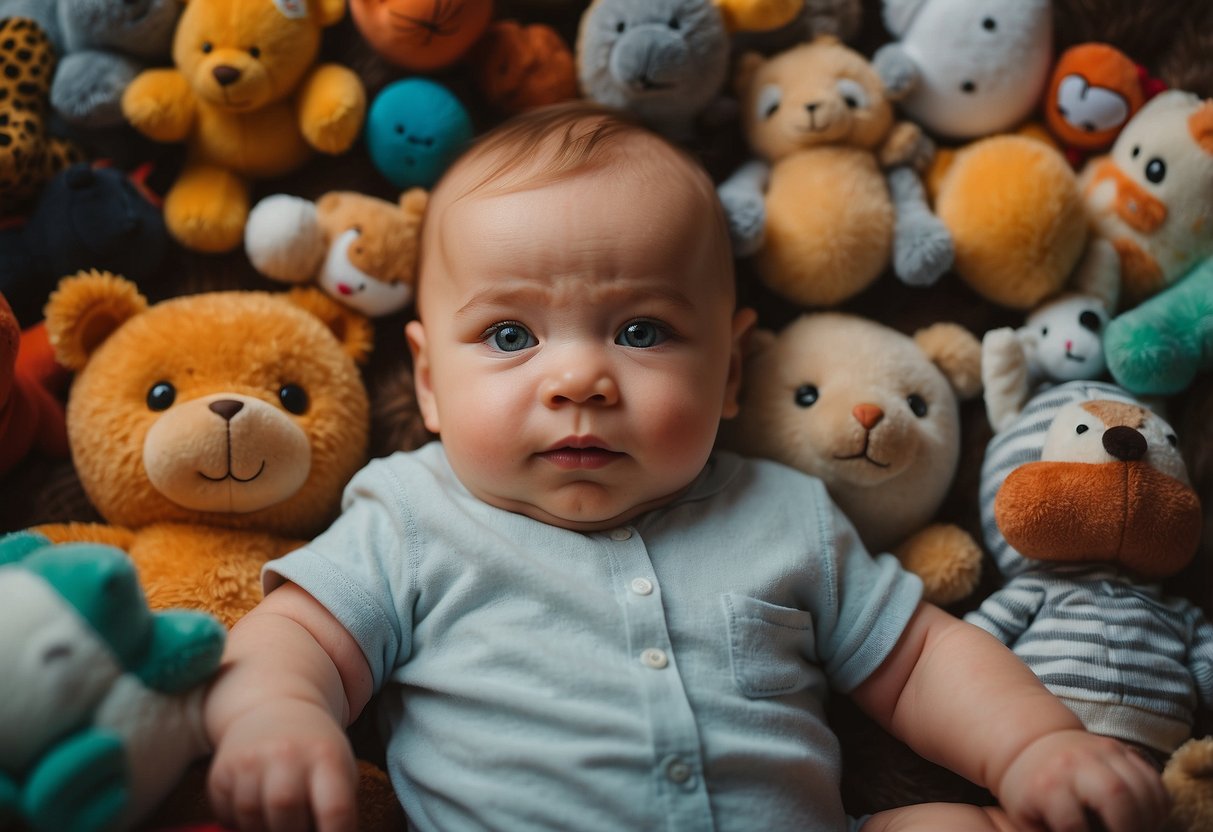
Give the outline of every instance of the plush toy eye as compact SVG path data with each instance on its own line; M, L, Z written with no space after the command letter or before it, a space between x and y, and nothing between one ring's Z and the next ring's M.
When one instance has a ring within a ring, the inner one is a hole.
M965 80L960 86L961 92L968 94L973 94L976 90L976 83L970 80Z
M72 652L72 648L70 644L64 643L52 645L45 650L42 657L44 664L48 664L71 657Z
M1098 314L1090 310L1085 310L1079 316L1079 324L1083 327L1094 333L1099 333L1102 325L1102 322Z
M680 20L676 17L672 17L667 24L669 28L676 31L680 29L681 25Z
M918 394L912 394L907 397L907 402L913 414L919 418L924 418L927 414L929 409L926 400Z
M1085 433L1089 430L1089 426L1083 424L1079 424L1076 428L1076 434L1080 435Z
M776 85L768 84L760 90L756 103L756 113L759 119L767 120L773 116L780 107L782 96L781 88Z
M394 125L394 131L396 134L403 135L405 131L404 125L398 123L398 124Z
M1178 443L1178 437L1174 434L1167 434L1166 438L1169 444L1173 447L1177 447Z
M176 391L174 386L166 381L159 381L152 385L147 395L146 400L148 408L153 411L163 411L169 408L175 401Z
M299 386L295 384L287 384L282 386L279 392L279 399L286 410L297 415L301 415L307 411L309 404L309 399L305 391Z
M201 45L201 51L205 54L209 54L213 49L213 44L208 41L204 41Z
M1131 149L1131 158L1136 159L1140 154L1141 150L1140 146L1136 145Z
M1041 336L1043 337L1047 337L1049 330L1048 326L1042 326L1041 329Z
M803 408L810 407L818 401L819 395L819 389L814 385L808 383L797 388L795 392L794 398L797 405Z
M849 109L856 109L868 107L868 97L864 88L857 82L848 78L842 78L836 84L836 89Z
M995 19L990 17L985 17L982 22L982 27L987 31L995 31L997 28L997 23Z
M624 33L627 28L627 24L623 21L619 21L615 26L615 31L620 34Z
M261 50L256 46L251 46L248 50L250 56L255 59L259 58L261 55Z
M1165 179L1167 170L1165 162L1161 158L1155 157L1150 159L1145 168L1145 176L1152 183L1159 184Z

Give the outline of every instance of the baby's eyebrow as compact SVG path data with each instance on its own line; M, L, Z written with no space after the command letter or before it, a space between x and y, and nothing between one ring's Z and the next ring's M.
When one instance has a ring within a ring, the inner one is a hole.
M693 302L682 292L660 281L647 282L621 282L589 283L579 291L578 298L586 303L597 304L621 300L636 302L658 301L685 311L692 311L695 307ZM483 310L506 306L533 307L551 302L555 291L547 285L494 286L476 294L454 313L456 317L473 316Z

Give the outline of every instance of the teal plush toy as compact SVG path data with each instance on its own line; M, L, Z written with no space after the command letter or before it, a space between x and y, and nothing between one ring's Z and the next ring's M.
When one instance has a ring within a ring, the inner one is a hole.
M472 138L474 130L470 115L458 98L441 84L422 78L405 78L391 83L378 93L369 108L365 126L365 139L370 158L376 169L399 190L415 187L430 188Z
M1116 317L1108 324L1104 339L1104 348L1109 368L1116 382L1138 395L1167 395L1183 392L1198 373L1213 369L1213 257L1202 262L1177 283L1132 309Z
M176 783L190 762L208 751L201 715L203 684L217 668L225 636L224 628L208 614L180 611L150 612L129 559L116 548L93 544L52 545L40 535L19 533L0 538L0 651L0 738L0 829L23 825L37 832L90 832L125 829L147 815Z

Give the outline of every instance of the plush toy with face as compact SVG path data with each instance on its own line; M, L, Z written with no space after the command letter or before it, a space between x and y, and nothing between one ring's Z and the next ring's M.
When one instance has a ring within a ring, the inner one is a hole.
M329 192L315 202L285 194L268 196L254 207L246 227L245 248L252 265L269 278L290 283L313 282L341 304L370 317L386 316L404 308L412 300L416 274L418 234L429 195L422 189L412 189L403 194L397 204L354 192Z
M439 83L423 78L405 78L390 83L375 96L368 111L365 138L368 153L375 168L396 188L403 190L415 187L430 188L473 136L474 128L469 113L456 96Z
M482 95L497 110L511 115L536 107L573 99L577 96L577 78L572 52L556 30L544 24L534 23L525 25L513 20L505 20L492 23L469 57L474 79Z
M1213 626L1190 600L1164 594L1158 582L1184 568L1196 553L1202 522L1201 504L1190 484L1172 427L1116 386L1091 382L1070 382L1037 395L1009 429L992 440L983 464L981 498L987 545L1008 581L967 618L1010 646L1092 731L1133 743L1161 764L1191 737L1198 709L1213 706ZM1202 784L1189 782L1171 796L1179 806L1189 806L1202 792L1207 805L1210 783L1206 774ZM1191 829L1208 829L1207 816Z
M773 459L821 478L870 551L894 551L908 568L923 577L927 596L945 604L966 596L977 583L981 550L963 529L933 521L950 488L961 453L958 397L974 396L979 385L979 344L964 328L951 324L936 324L909 337L873 321L836 312L804 315L776 335L765 331L756 333L752 350L747 357L739 416L724 426L724 442L742 452Z
M1006 327L988 331L982 339L982 370L983 392L989 423L996 433L1003 430L1018 414L1032 393L1042 385L1068 381L1098 379L1107 372L1102 339L1110 317L1102 301L1094 296L1069 293L1046 302L1029 315L1024 326L1017 329Z

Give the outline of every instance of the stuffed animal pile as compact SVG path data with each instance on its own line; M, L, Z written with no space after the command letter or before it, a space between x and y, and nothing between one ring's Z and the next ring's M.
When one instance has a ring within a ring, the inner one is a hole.
M1176 806L1167 832L1213 829L1213 743L1200 735L1213 711L1207 664L1213 541L1199 532L1213 494L1213 426L1192 403L1213 395L1213 11L1197 0L1155 5L1106 0L0 0L0 534L0 590L2 614L66 619L62 564L110 568L143 619L235 622L260 599L259 566L322 531L338 512L342 489L367 460L429 440L417 409L403 328L413 310L418 247L430 189L467 142L517 112L578 98L621 109L677 143L712 175L730 229L741 303L757 308L760 328L748 343L739 417L723 424L719 443L818 475L869 548L893 551L937 602L1004 637L1093 727L1142 745L1162 766ZM207 819L175 808L205 806L184 765L207 749L177 739L184 718L151 708L167 740L132 765L147 736L112 738L93 717L120 684L176 703L212 666L185 662L195 642L181 633L183 675L164 688L164 656L122 653L111 621L74 619L101 680L74 704L76 734L31 732L37 678L15 689L0 675L0 827L98 828L106 795L85 795L80 770L114 771L122 799L106 804L117 829L160 811L175 822ZM1091 625L1066 621L1054 601L1064 592L1108 591L1091 610L1121 609L1152 633L1159 620L1198 637L1156 650L1150 670L1104 661L1106 673L1151 673L1149 702L1120 697L1085 664L1063 685L1039 659L1043 647L1085 661ZM928 764L843 724L844 790L851 815L921 799L977 799L934 776ZM381 771L362 767L363 828L404 829ZM56 756L69 762L60 781L35 773ZM0 635L0 653L18 662L23 643ZM223 635L198 625L204 659ZM18 724L25 739L15 753L5 726ZM1183 694L1155 681L1199 681ZM35 521L14 506L47 505ZM169 755L151 780L144 763Z

